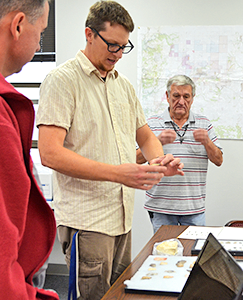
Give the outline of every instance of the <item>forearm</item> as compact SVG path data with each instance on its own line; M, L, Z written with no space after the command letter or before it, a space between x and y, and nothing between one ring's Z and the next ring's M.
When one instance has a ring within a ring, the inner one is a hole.
M146 147L146 146L141 148L142 155L143 155L145 163L146 161L150 162L153 159L164 156L164 154L162 146L159 141L159 145L160 144L158 148L156 147L152 148L154 147L152 145L156 146L154 145L156 144L152 144L151 146ZM142 159L142 157L139 158Z
M138 164L142 164L155 158L158 157L164 156L163 148L162 150L161 147L161 143L158 148L152 148L150 151L150 144L148 149L145 145L145 147L143 147L143 153L140 148L136 150L136 163Z
M217 166L220 166L222 164L223 160L223 156L221 151L211 140L205 145L204 145L207 152L207 153L209 160Z
M148 165L141 166L134 163L128 163L117 165L108 164L89 159L74 152L68 149L63 146L66 134L66 130L55 126L40 125L39 128L39 142L38 142L41 159L42 164L59 172L68 176L88 180L105 181L109 181L123 184L130 187L148 190L162 178L166 168L162 167L146 166Z
M144 158L144 157L140 149L137 149L136 152L136 163L138 164L142 164L148 161Z
M139 139L137 139L138 144L140 148L141 153L139 152L137 152L137 162L143 163L144 162L149 161L157 157L161 157L165 155L164 154L163 148L161 143L155 135L151 132L144 140L143 138L141 143Z
M157 184L164 175L166 168L162 166L156 166L140 165L133 163L129 163L117 165L112 165L98 162L88 159L73 152L69 150L64 148L63 151L60 150L58 155L51 155L47 158L43 159L43 155L41 155L43 164L59 172L72 177L89 180L105 181L109 181L123 184L129 187L145 190L151 189L154 184Z
M84 157L70 150L61 146L56 148L55 147L55 151L50 149L47 151L42 151L40 146L40 151L41 161L43 165L52 169L68 176L82 179L102 181L111 181L116 182L117 172L118 174L117 166L115 166L95 161Z

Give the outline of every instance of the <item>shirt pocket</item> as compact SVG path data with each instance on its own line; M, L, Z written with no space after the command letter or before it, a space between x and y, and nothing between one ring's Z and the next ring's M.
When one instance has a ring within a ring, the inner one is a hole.
M204 146L201 143L195 142L192 144L187 145L187 148L188 154L197 155L203 156L207 156L207 153Z
M135 121L135 115L132 108L130 104L125 102L119 103L115 109L116 109L116 116L118 124L119 124L120 130L126 134L130 134L136 130L135 127L136 122Z

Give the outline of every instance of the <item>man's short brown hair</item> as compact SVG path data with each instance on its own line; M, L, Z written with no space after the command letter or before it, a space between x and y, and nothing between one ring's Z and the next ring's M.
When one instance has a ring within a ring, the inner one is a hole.
M114 1L105 0L107 1L102 0L97 2L93 5L90 8L90 9L85 25L87 26L85 27L90 27L95 29L99 32L100 31L105 31L106 29L105 22L110 22L110 25L117 24L122 25L128 32L132 32L134 28L134 24L132 19L131 17L125 8L118 3Z

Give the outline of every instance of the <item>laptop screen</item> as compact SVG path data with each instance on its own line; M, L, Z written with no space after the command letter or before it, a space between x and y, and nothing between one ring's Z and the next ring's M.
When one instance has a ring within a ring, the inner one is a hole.
M211 233L210 233L207 238L202 249L199 254L194 266L182 291L177 300L238 300L242 299L243 275L243 271L236 261L223 247Z

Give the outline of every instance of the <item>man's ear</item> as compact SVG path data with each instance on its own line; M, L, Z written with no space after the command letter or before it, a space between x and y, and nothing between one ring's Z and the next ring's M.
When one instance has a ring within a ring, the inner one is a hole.
M168 104L169 102L169 96L167 90L166 92L166 96Z
M91 29L88 27L86 27L85 30L86 41L90 43L92 43L92 42L94 35L92 29Z
M10 27L11 33L15 41L17 41L22 33L24 29L24 24L26 20L26 15L22 12L18 12L13 18L11 24L11 29Z

